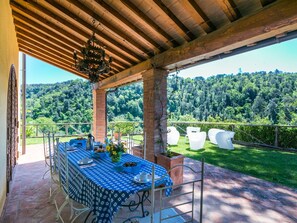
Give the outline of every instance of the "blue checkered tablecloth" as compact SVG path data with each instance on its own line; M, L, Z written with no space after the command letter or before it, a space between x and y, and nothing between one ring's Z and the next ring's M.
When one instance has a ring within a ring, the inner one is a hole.
M112 222L113 217L121 205L132 195L140 191L149 190L151 186L148 184L138 184L133 181L135 174L132 173L118 172L115 169L116 164L111 162L110 157L93 159L96 165L84 168L82 168L78 165L78 161L86 157L91 158L91 153L81 149L74 152L68 152L69 168L69 183L70 197L80 203L92 208L93 212L97 217L97 223L108 223ZM120 162L142 162L141 172L151 173L153 163L150 162L129 154L123 154ZM158 165L155 165L155 174L161 176L165 174L166 170L162 167ZM172 185L172 180L168 177L161 182L156 182L159 184L164 184L168 186Z

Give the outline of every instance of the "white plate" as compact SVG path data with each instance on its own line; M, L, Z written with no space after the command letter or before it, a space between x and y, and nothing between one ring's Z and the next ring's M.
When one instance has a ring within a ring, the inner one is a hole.
M148 183L152 181L152 175L148 175L148 179L147 177L146 181L142 181L139 177L140 177L139 173L138 175L134 176L133 181L137 183L144 184ZM155 176L155 181L159 180L160 178L160 176L156 175Z
M84 165L91 164L93 161L93 159L89 159L85 160L79 160L77 163L80 165Z

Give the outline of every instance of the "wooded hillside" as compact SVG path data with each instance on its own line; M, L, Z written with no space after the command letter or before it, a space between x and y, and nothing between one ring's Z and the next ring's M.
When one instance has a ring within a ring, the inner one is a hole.
M192 116L199 121L230 121L273 124L297 124L297 73L283 73L277 70L275 72L265 73L265 72L237 74L238 75L219 75L207 78L197 77L193 79L178 77L168 77L168 113L170 119L179 120L192 120ZM28 111L27 116L34 120L40 117L46 117L50 118L55 122L91 122L92 118L92 93L91 86L87 81L76 80L60 83L50 84L27 85L27 107ZM108 94L108 119L112 120L116 117L121 116L128 120L142 120L143 110L142 87L142 83L137 83L124 87L120 88L115 92Z

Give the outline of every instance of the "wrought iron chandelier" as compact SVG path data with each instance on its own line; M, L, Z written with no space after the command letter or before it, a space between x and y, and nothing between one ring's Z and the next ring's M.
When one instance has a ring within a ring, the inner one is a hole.
M85 45L81 50L83 57L82 59L79 59L75 50L73 56L74 61L74 65L76 69L80 72L88 75L91 83L96 83L99 81L100 75L105 74L110 72L111 68L110 69L110 65L112 62L112 58L111 56L107 56L105 53L104 47L101 46L99 41L98 41L95 36L95 32L94 30L92 35ZM94 20L93 23L94 25Z

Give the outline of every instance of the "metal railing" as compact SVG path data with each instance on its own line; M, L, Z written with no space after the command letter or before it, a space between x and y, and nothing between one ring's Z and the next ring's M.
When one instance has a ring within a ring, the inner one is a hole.
M282 149L290 149L297 150L297 126L283 125L268 125L254 124L232 123L197 122L168 121L168 126L175 126L181 135L186 135L186 128L189 126L200 127L202 131L208 132L209 129L216 128L233 131L235 134L234 141L239 144L255 146L263 146ZM47 128L50 132L54 131L56 136L62 137L81 136L85 136L92 131L92 123L58 123L54 124L26 124L26 133L27 137L42 137L42 132ZM129 145L139 144L143 144L143 122L108 122L108 137L117 140L117 136L114 133L120 134L123 140L126 140Z

